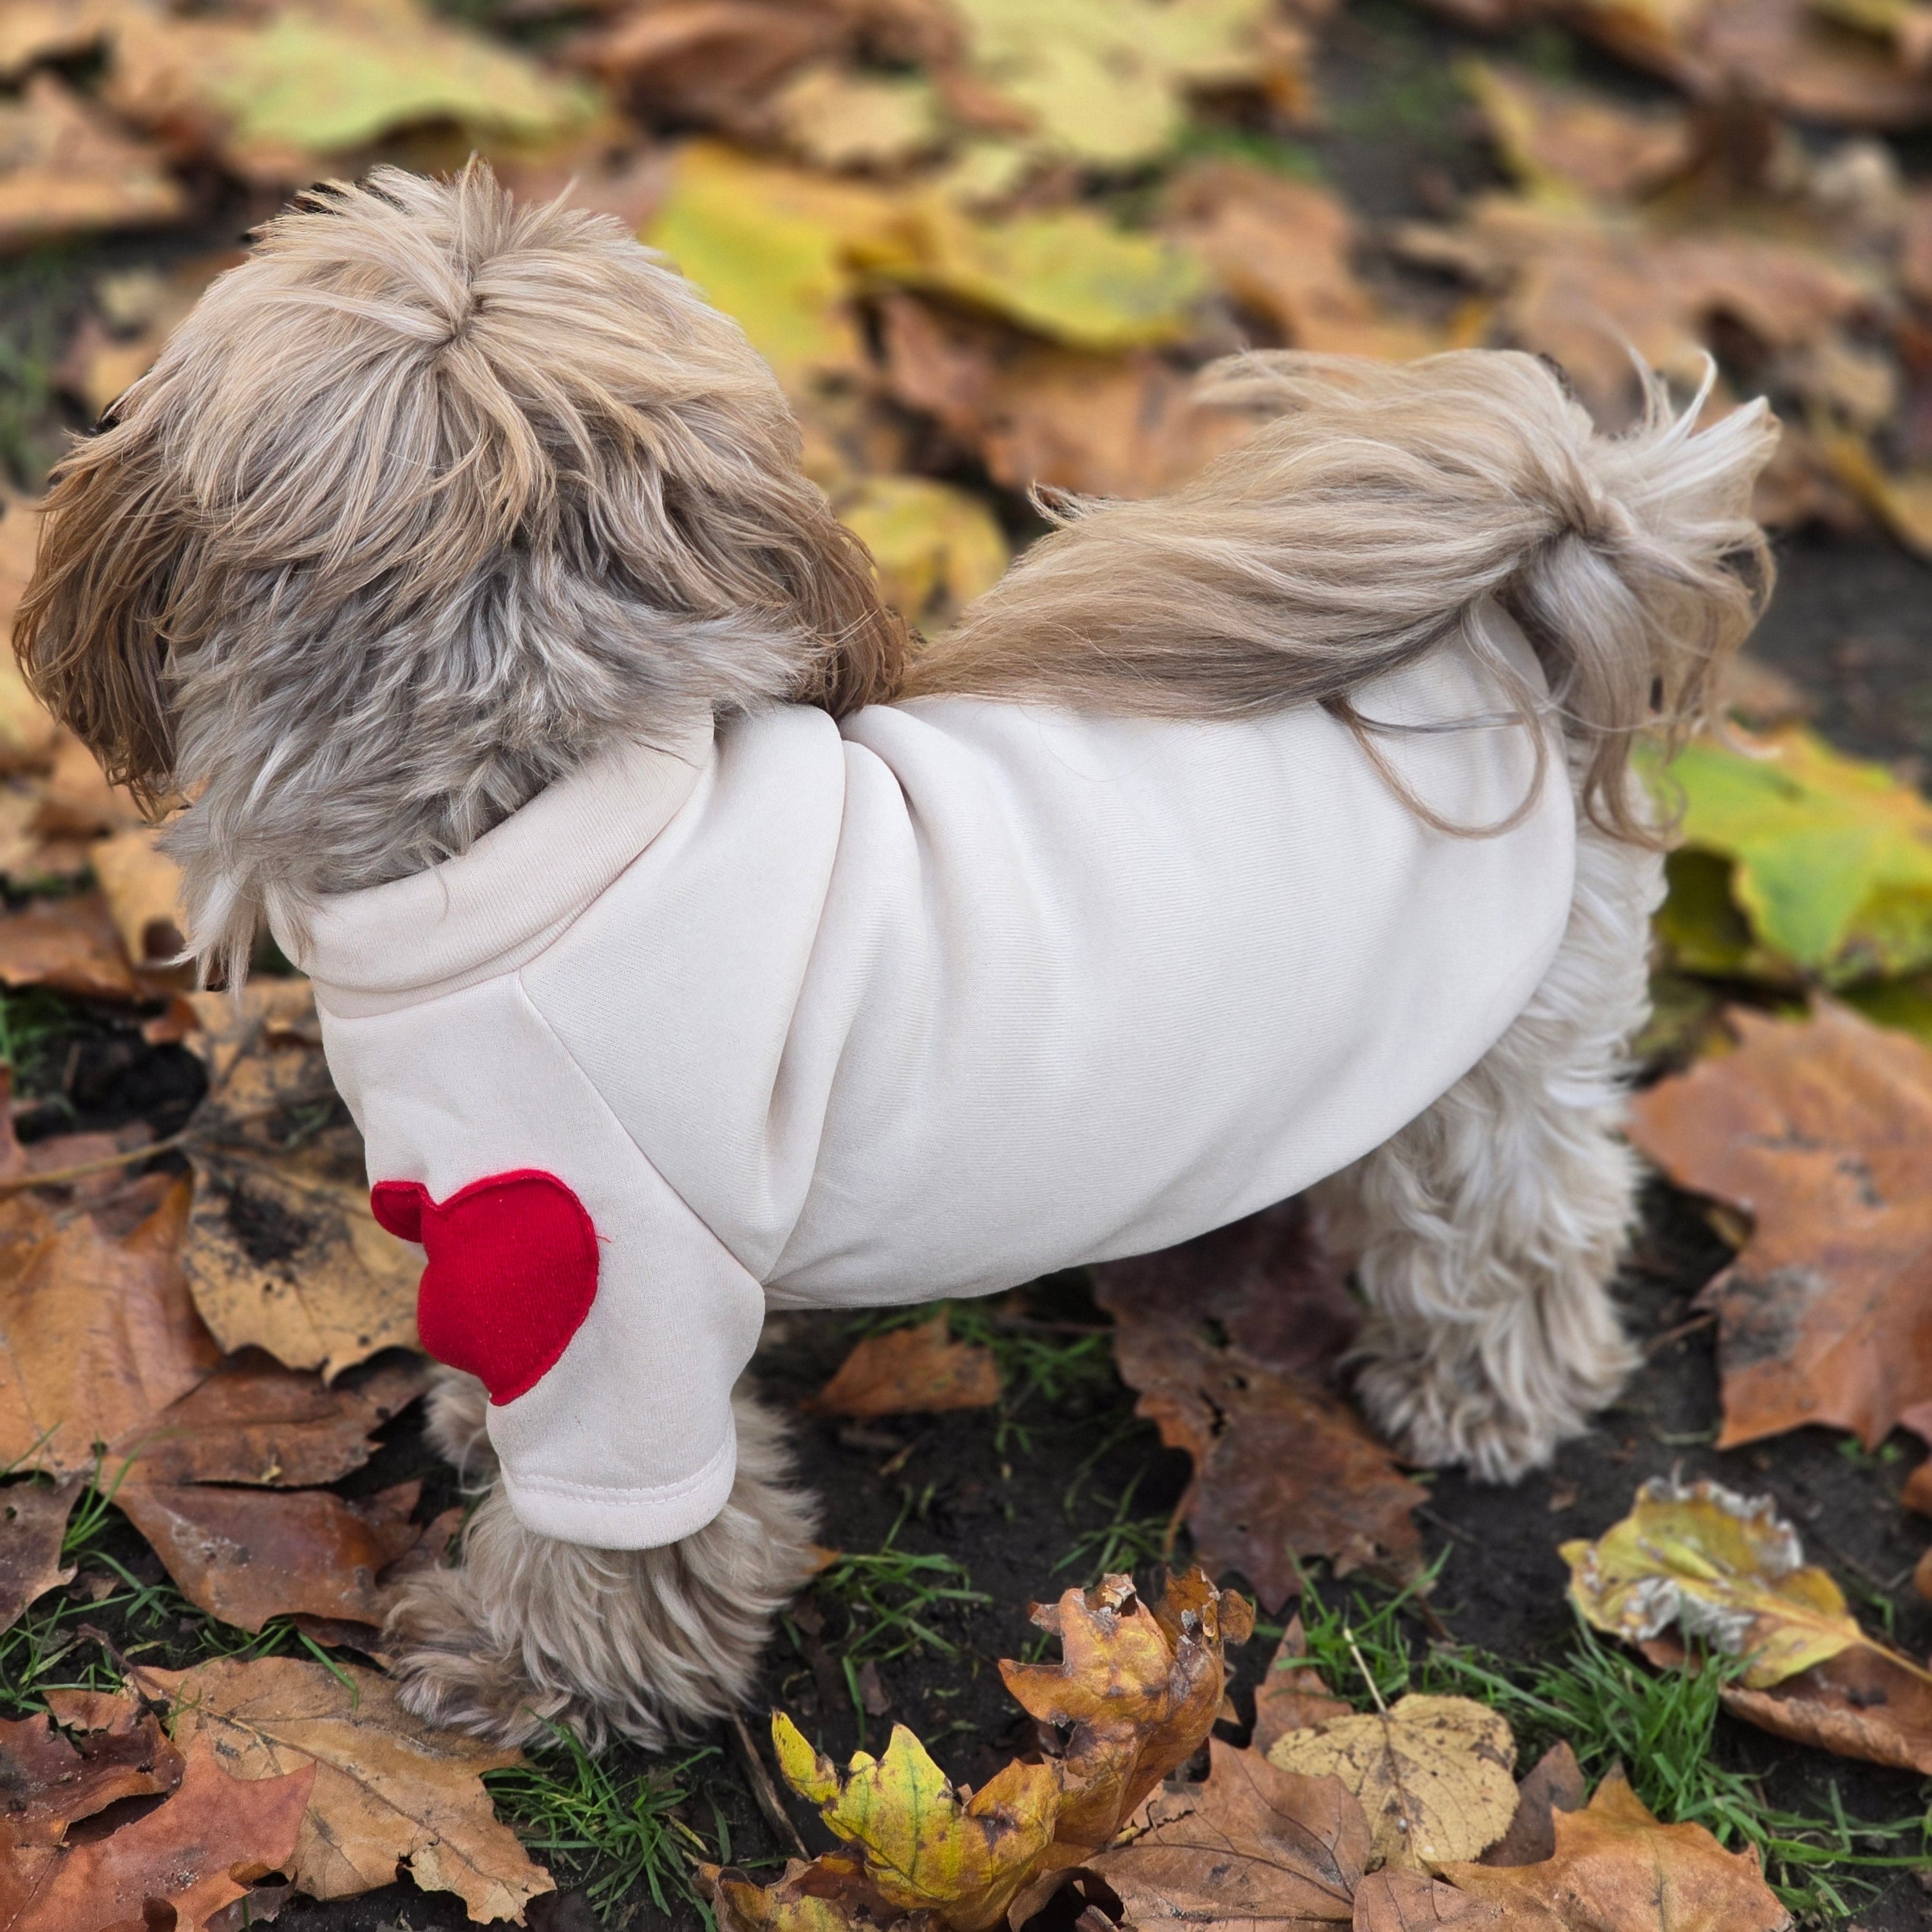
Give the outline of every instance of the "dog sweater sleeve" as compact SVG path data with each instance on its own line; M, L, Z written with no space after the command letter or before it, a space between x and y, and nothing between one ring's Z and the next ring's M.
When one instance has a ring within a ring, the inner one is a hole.
M398 1011L346 1018L322 1010L332 1070L365 1133L375 1216L392 1234L419 1244L425 1256L417 1314L423 1346L442 1361L478 1376L491 1394L487 1426L519 1520L540 1534L607 1548L652 1547L686 1536L713 1518L729 1496L736 1466L730 1390L755 1346L764 1308L760 1287L638 1150L510 974Z

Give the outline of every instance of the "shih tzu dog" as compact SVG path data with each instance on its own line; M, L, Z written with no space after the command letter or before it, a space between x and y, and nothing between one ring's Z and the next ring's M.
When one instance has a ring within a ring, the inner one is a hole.
M478 164L447 183L390 171L308 195L209 290L158 361L58 470L16 642L33 688L170 826L200 962L238 983L262 921L314 980L332 1069L365 1136L377 1219L424 1250L421 1336L448 1369L431 1402L438 1448L492 1477L457 1568L417 1580L388 1632L410 1703L425 1717L518 1740L554 1720L652 1742L745 1695L774 1614L808 1571L813 1505L788 1484L781 1426L740 1381L769 1309L874 1305L992 1292L1063 1267L1162 1247L1310 1188L1371 1311L1358 1394L1406 1455L1506 1481L1544 1460L1616 1391L1633 1361L1606 1292L1632 1216L1634 1162L1616 1132L1625 1043L1645 1015L1646 940L1664 841L1628 763L1637 736L1691 729L1761 605L1769 563L1748 502L1777 430L1761 403L1697 427L1654 386L1642 422L1610 439L1529 356L1459 352L1400 367L1288 353L1243 356L1208 372L1203 400L1254 418L1246 442L1164 500L1078 503L946 638L911 647L862 550L800 470L800 436L778 388L737 328L610 219L514 203Z

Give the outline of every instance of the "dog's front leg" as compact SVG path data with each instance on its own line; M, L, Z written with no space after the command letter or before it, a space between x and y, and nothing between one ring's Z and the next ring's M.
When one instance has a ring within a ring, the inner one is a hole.
M739 1453L736 1478L727 1506L710 1524L677 1543L652 1550L608 1551L556 1540L530 1531L516 1518L495 1475L465 1534L461 1565L412 1579L391 1612L384 1635L404 1704L425 1720L518 1745L543 1742L555 1724L569 1727L595 1748L614 1732L654 1749L698 1722L726 1714L748 1695L776 1613L812 1573L816 1499L790 1486L782 1424L742 1384L733 1396ZM469 1376L444 1376L431 1390L428 1431L434 1445L460 1468L473 1468L488 1453L483 1438L484 1390Z

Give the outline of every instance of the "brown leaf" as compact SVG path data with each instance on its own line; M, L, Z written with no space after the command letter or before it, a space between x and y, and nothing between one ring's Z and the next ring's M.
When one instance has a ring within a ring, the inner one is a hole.
M1150 1800L1130 1839L1092 1858L1089 1864L1119 1894L1129 1923L1145 1926L1181 1921L1195 1928L1348 1925L1354 1918L1354 1898L1370 1850L1368 1826L1359 1807L1336 1780L1282 1772L1254 1751L1238 1751L1216 1739L1210 1742L1210 1775L1201 1785L1161 1789Z
M1693 159L1694 147L1689 118L1679 109L1641 111L1617 105L1596 90L1553 82L1504 65L1471 61L1461 70L1475 98L1488 134L1504 164L1525 187L1548 194L1567 193L1608 200L1639 199L1686 170Z
M126 958L137 964L152 968L166 967L183 948L184 917L180 907L182 877L179 866L159 848L158 830L146 827L121 832L93 846L88 856Z
M163 1924L202 1928L216 1912L248 1894L254 1878L287 1864L308 1802L315 1772L308 1767L251 1786L228 1777L205 1744L182 1740L185 1768L178 1789L161 1804L104 1835L0 1858L0 1922L11 1932L75 1932L75 1929ZM174 1909L172 1919L152 1916L162 1904Z
M29 1196L0 1196L0 1462L64 1474L92 1470L96 1443L131 1446L166 1408L202 1382L216 1366L220 1352L195 1312L178 1263L190 1195L185 1181L174 1181L148 1216L125 1238L109 1234L95 1214L80 1212L62 1220Z
M554 1888L510 1830L496 1819L479 1774L521 1762L520 1753L489 1747L460 1732L430 1729L403 1708L387 1679L350 1664L338 1666L341 1676L306 1659L220 1659L190 1671L143 1673L176 1698L173 1728L178 1743L208 1748L236 1778L254 1780L312 1767L315 1788L286 1869L304 1892L322 1900L352 1895L394 1882L399 1860L421 1889L456 1892L476 1922L506 1917L521 1924L528 1900Z
M1632 1101L1630 1137L1677 1184L1716 1198L1753 1218L1752 1233L1736 1262L1700 1298L1718 1311L1725 1448L1810 1423L1835 1424L1875 1447L1908 1409L1932 1401L1932 1052L1906 1034L1876 1027L1848 1010L1822 1001L1811 1019L1789 1023L1739 1011L1731 1016L1738 1049L1663 1082Z
M68 1519L82 1484L77 1475L53 1486L29 1479L0 1487L0 1633L10 1628L33 1601L72 1578L74 1567L62 1564L62 1546Z
M932 1413L990 1406L998 1402L1001 1390L995 1360L989 1348L949 1340L947 1316L943 1310L926 1322L867 1337L855 1346L826 1387L800 1406L806 1413L863 1418L898 1414Z
M1511 1866L1543 1862L1555 1855L1554 1811L1572 1812L1582 1808L1588 1794L1587 1782L1568 1741L1560 1741L1549 1749L1520 1784L1516 1813L1504 1836L1481 1856L1480 1862L1491 1866Z
M391 1360L325 1384L317 1375L295 1372L252 1351L224 1360L209 1377L156 1416L135 1444L134 1478L146 1484L239 1483L292 1487L330 1483L364 1465L375 1450L373 1433L419 1396L427 1384L427 1365L419 1359Z
M96 892L38 902L0 916L0 982L10 987L43 986L76 997L133 1002L148 992L130 969L105 902Z
M1072 1727L1063 1759L1064 1792L1054 1832L1054 1864L1065 1866L1108 1844L1150 1790L1192 1757L1210 1732L1222 1705L1225 1674L1220 1620L1223 1603L1229 1607L1230 1635L1252 1628L1241 1598L1220 1597L1203 1572L1169 1582L1165 1617L1139 1600L1129 1577L1110 1576L1093 1592L1070 1589L1054 1606L1035 1606L1034 1622L1058 1635L1063 1654L1058 1666L1001 1660L1000 1674L1011 1695L1037 1720Z
M978 453L995 481L1022 490L1038 484L1094 494L1142 497L1174 487L1250 433L1250 426L1233 413L1196 405L1192 379L1149 352L1103 356L1040 344L994 324L944 314L916 297L901 293L881 298L887 387L897 401L935 418L950 434Z
M0 15L0 76L11 77L40 62L68 58L83 52L98 41L111 23L114 0L10 0Z
M1640 1802L1619 1773L1605 1778L1586 1810L1556 1814L1556 1854L1543 1863L1504 1868L1466 1862L1444 1865L1442 1875L1460 1889L1507 1908L1511 1927L1542 1925L1549 1914L1557 1926L1582 1932L1784 1932L1791 1918L1765 1883L1756 1853L1750 1849L1728 1852L1700 1826L1660 1824Z
M260 1346L292 1368L320 1368L326 1378L388 1347L417 1347L414 1306L422 1264L416 1252L379 1228L369 1210L362 1141L329 1080L307 982L256 979L244 990L239 1013L226 994L190 996L206 1030L190 1043L210 1066L211 1090L190 1125L187 1149L196 1172L184 1267L196 1306L225 1350Z
M1334 1696L1318 1670L1306 1663L1304 1631L1298 1614L1288 1622L1276 1651L1255 1692L1256 1718L1250 1748L1264 1755L1277 1739L1290 1731L1311 1727L1349 1713L1352 1708L1346 1700Z
M1287 345L1314 351L1405 359L1444 346L1418 322L1387 315L1355 274L1352 260L1358 242L1354 218L1340 200L1325 189L1235 164L1206 164L1183 172L1168 192L1169 220L1173 230L1204 260L1225 291L1244 308L1264 318Z
M187 212L188 202L182 187L166 172L159 150L133 140L50 72L32 74L17 100L0 100L0 253L11 253L36 242L94 230L128 228L171 221Z
M1367 1562L1404 1574L1414 1568L1421 1544L1409 1513L1426 1493L1399 1473L1392 1456L1318 1377L1347 1347L1358 1318L1336 1266L1316 1248L1303 1204L1292 1202L1164 1252L1097 1269L1096 1298L1116 1318L1115 1355L1123 1378L1141 1393L1136 1412L1154 1420L1168 1445L1186 1449L1196 1463L1195 1480L1182 1506L1202 1565L1211 1576L1238 1569L1271 1611L1300 1589L1299 1557L1332 1558L1339 1574Z
M172 1792L183 1781L183 1756L162 1733L154 1714L130 1696L55 1690L48 1694L51 1713L0 1724L0 1843L17 1847L57 1846L73 1822L92 1816L122 1798Z
M388 1612L391 1593L378 1583L377 1573L414 1545L422 1532L409 1520L421 1491L419 1482L403 1484L363 1499L349 1502L326 1490L283 1491L201 1484L153 1485L136 1477L122 1483L113 1500L153 1548L185 1597L225 1622L254 1633L272 1616L296 1613L380 1626Z
M1439 1926L1456 1926L1467 1932L1494 1927L1497 1932L1564 1932L1553 1918L1534 1911L1510 1910L1455 1889L1418 1871L1392 1865L1368 1874L1358 1889L1354 1900L1354 1932L1431 1932Z

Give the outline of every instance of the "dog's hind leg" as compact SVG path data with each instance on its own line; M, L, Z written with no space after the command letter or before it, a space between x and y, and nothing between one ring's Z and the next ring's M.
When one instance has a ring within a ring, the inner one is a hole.
M542 1741L554 1724L569 1727L595 1748L614 1732L655 1749L698 1722L728 1713L749 1694L776 1614L813 1571L816 1501L789 1484L789 1460L779 1420L741 1385L733 1397L739 1449L736 1480L724 1510L710 1524L678 1543L656 1549L608 1552L542 1537L523 1526L495 1482L469 1525L460 1566L412 1578L392 1611L384 1634L404 1704L424 1719L518 1745ZM439 1384L431 1397L431 1437L453 1461L475 1441L464 1424L464 1378Z
M1634 1219L1638 1166L1618 1134L1628 1040L1646 1018L1648 916L1662 894L1660 856L1586 825L1580 828L1575 901L1560 951L1530 1004L1484 1059L1430 1109L1379 1149L1319 1186L1315 1198L1332 1241L1352 1256L1370 1308L1358 1391L1370 1418L1418 1462L1465 1465L1488 1480L1510 1480L1544 1462L1616 1394L1636 1360L1607 1293Z

